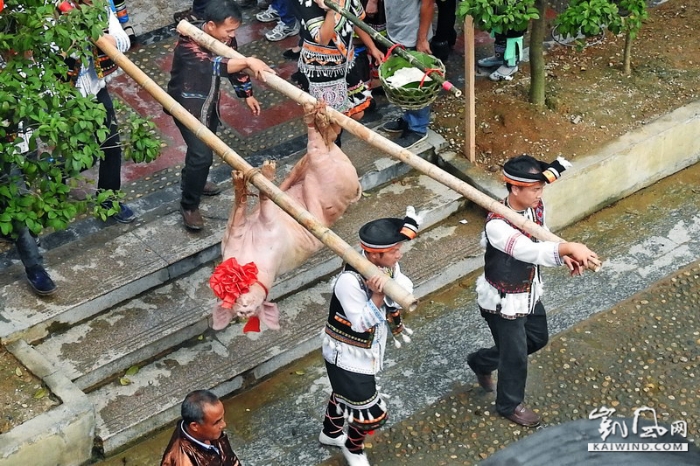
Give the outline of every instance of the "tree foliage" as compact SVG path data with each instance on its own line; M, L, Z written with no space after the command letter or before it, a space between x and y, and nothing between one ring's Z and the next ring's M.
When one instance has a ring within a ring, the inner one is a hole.
M467 16L473 17L476 26L483 30L495 33L504 33L509 30L522 31L527 30L530 20L539 18L539 14L535 4L535 0L463 0L459 2L457 10L458 16L462 20Z
M74 199L69 191L86 180L80 174L103 156L100 145L107 135L107 129L102 126L106 115L105 109L92 97L84 97L66 78L70 72L65 56L85 61L95 54L91 42L103 34L107 24L106 4L101 0L96 0L93 6L73 10L68 14L60 14L54 3L43 0L7 0L0 14L0 53L5 67L0 69L0 212L0 234L9 235L25 224L36 235L45 228L64 229L79 212L92 208L94 214L103 218L115 210L100 207L103 201L118 198L119 194L108 191L89 194L85 200ZM159 155L160 145L153 133L155 127L152 122L132 116L125 126L129 133L122 136L125 157L138 162L152 161ZM20 148L22 132L28 137L28 150Z
M631 44L641 29L644 20L648 18L646 0L573 0L565 11L557 17L556 22L560 34L576 37L580 34L586 37L598 35L606 28L615 34L625 33L624 61L624 74L630 74L631 50Z

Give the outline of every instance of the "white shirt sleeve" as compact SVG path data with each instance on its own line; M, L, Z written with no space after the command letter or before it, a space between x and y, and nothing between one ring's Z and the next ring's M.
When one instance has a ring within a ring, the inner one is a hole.
M129 50L131 44L130 43L129 37L124 31L116 15L108 8L109 15L108 22L108 34L116 39L116 47L120 52L124 53Z
M367 296L366 292L361 288L356 276L351 273L342 273L339 277L335 285L335 293L342 307L345 316L351 324L352 330L358 332L365 332L386 320L385 316Z
M501 219L495 219L487 222L485 229L488 240L491 245L497 249L523 262L544 266L559 266L563 264L558 252L558 243L548 241L542 242L536 242Z

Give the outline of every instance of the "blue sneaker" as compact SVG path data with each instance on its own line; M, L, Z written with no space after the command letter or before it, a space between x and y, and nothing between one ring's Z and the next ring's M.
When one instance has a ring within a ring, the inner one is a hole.
M43 296L51 295L56 291L57 287L44 268L40 265L36 265L25 269L27 279L34 292L38 295Z
M137 218L131 208L124 204L119 201L119 212L113 215L113 218L118 222L124 224L128 224L133 222ZM109 209L112 208L112 201L106 201L102 203L102 207Z

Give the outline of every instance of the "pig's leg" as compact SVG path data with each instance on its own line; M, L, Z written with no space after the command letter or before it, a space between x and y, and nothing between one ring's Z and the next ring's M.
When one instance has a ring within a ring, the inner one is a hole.
M271 201L269 197L261 191L259 194L260 208L260 218L265 223L272 221L275 217L277 212L276 206L273 201ZM263 164L260 170L263 176L272 182L275 178L276 172L276 163L273 161L266 160Z
M234 204L231 211L227 225L227 232L231 232L234 228L242 226L245 222L246 206L247 208L246 198L248 194L246 184L245 178L242 172L235 170L232 173L232 179L234 187Z

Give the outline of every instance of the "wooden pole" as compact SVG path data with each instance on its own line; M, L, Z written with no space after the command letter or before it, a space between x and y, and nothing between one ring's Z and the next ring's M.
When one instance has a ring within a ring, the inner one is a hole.
M247 179L262 192L269 196L272 200L334 252L366 277L383 274L380 270L311 214L301 205L282 191L236 153L195 117L169 95L105 38L102 37L95 42L111 59L160 103L175 118L185 125L201 140L214 150L227 164L242 172ZM418 304L418 300L390 278L384 287L385 294L401 305L403 309L414 311ZM270 73L268 79L276 77Z
M475 78L474 73L475 67L474 44L474 33L473 18L470 16L466 16L464 26L464 51L465 87L466 92L465 97L465 127L464 154L470 162L475 163L475 95L474 84Z
M414 67L424 72L428 71L426 66L401 47L394 47L396 44L380 34L357 17L330 0L324 0L324 4L336 12L340 14L371 36L374 41L380 43L394 54L398 55L410 63ZM439 73L432 71L428 73L431 78L440 84L444 90L450 92L456 97L460 97L462 94L461 90L456 87L448 81Z
M359 138L459 193L471 201L485 209L503 216L513 225L543 241L562 242L566 241L505 206L500 202L481 192L467 183L387 139L356 121L327 106L327 113L333 121ZM243 58L244 56L207 35L200 29L183 20L178 24L177 29L181 34L188 36L211 51L220 56L231 58ZM316 104L316 99L280 77L269 73L266 76L268 86L280 92L301 104L310 103Z

